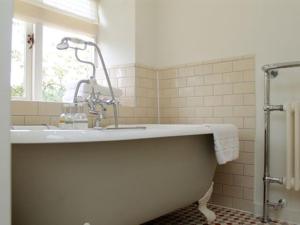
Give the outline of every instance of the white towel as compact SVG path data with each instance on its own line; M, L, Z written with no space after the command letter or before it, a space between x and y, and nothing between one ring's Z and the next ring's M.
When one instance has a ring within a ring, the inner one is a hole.
M205 124L205 126L209 128L212 132L214 137L214 142L215 152L218 164L224 164L230 161L232 161L238 158L239 156L239 136L237 127L231 124Z

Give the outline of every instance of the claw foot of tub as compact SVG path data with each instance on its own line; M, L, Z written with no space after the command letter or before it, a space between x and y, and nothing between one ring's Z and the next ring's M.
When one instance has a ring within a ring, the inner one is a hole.
M216 218L216 216L214 212L207 208L207 204L211 196L213 191L213 186L214 184L213 181L209 189L205 195L198 201L199 205L198 209L206 218L208 223L209 223L213 222Z

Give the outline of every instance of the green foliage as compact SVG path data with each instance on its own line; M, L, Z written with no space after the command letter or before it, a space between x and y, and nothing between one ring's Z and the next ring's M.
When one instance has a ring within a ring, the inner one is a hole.
M43 61L43 66L42 95L43 101L59 102L63 102L63 98L65 94L68 82L75 82L88 77L87 74L90 74L90 67L80 63L75 59L73 51L66 52L64 51L58 51L53 48L47 53L49 54L44 54Z
M24 95L24 87L20 85L13 85L11 88L11 96L16 97L23 97Z
M44 101L57 102L62 102L64 94L66 90L65 86L63 84L63 80L65 76L66 72L66 71L62 66L55 64L51 67L52 72L46 69L44 69L43 73L46 74L52 74L52 77L51 75L47 78L49 79L44 79L42 85L42 96Z

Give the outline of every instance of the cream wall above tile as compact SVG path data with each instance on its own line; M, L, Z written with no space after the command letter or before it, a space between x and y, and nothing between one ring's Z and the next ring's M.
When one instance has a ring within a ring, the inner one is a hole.
M255 54L256 48L256 30L257 0L228 0L224 1L216 0L171 0L159 0L157 3L157 55L157 66L163 68L169 66L174 66L206 60L213 60L251 54ZM233 63L221 62L213 66L213 73L232 71L247 70L254 67L251 61L241 60Z

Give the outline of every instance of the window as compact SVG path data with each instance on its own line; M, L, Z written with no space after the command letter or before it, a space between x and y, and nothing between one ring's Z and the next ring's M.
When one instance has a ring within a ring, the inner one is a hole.
M12 99L36 100L43 101L60 102L72 100L74 91L78 80L89 78L92 74L92 70L91 66L78 62L75 57L75 52L73 49L61 50L56 50L56 45L65 37L75 37L90 41L95 41L91 36L67 31L63 28L55 28L37 23L38 24L30 24L20 20L14 20L13 25L12 58L11 89ZM78 52L81 59L94 62L94 49L88 46L87 50ZM35 44L31 43L27 43L30 37L34 37L33 39Z
M69 15L75 17L80 17L80 18L88 20L94 23L97 23L98 19L98 15L97 8L98 0L15 0L22 3L26 5L30 4L31 6L42 8L48 11L54 11L54 13L58 14L62 14Z
M75 52L73 49L61 50L56 50L56 45L60 42L63 37L77 37L89 41L93 41L93 39L89 37L45 26L43 28L43 48L42 87L42 101L68 101L73 98L74 91L78 80L83 79L89 78L92 74L92 70L91 66L78 62L75 57ZM79 56L83 59L89 61L94 62L94 53L93 48L89 47L84 51L80 52Z
M11 63L11 95L16 98L26 98L26 61L27 49L26 38L27 34L26 27L27 29L26 23L18 20L13 20L12 35L12 40Z
M72 99L74 87L78 80L88 78L92 73L92 68L76 60L74 50L70 49L62 51L56 49L56 45L60 42L62 38L67 36L80 38L89 41L94 41L98 31L98 0L14 0L14 15L12 41L12 55L11 94L13 99L48 101L54 101L59 102ZM79 55L82 60L94 62L94 48L88 47L86 51L80 51Z
M97 21L97 4L96 0L76 0L74 3L74 0L63 0L65 1L57 0L42 0L43 3L63 11L68 12L81 17L84 18L88 19L92 21Z

